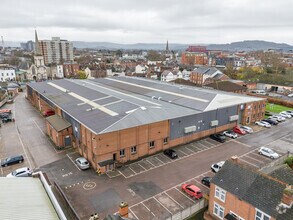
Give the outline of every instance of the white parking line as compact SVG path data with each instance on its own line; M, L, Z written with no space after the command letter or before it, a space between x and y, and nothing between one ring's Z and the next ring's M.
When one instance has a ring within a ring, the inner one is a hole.
M248 155L245 155L245 157L247 157L261 163L263 163L263 161L256 159Z
M195 201L193 200L181 191L176 187L173 187L184 196L190 200L195 203Z
M192 152L193 153L191 154L196 153L190 149L186 146L184 148Z
M200 183L200 185L204 186L205 188L209 189L209 187L205 186L207 185L202 184L202 182L197 180L198 179L194 178L195 181L199 183Z
M154 167L151 168L153 168L157 167L152 163L146 159L145 161L146 161Z
M153 158L155 158L163 164L167 164L163 162L163 161L156 157Z
M147 171L147 169L143 167L140 163L136 163L141 167L146 171Z
M129 178L125 176L121 171L117 170L124 178Z
M199 142L197 142L198 144L202 146L206 149L210 149L208 148L203 144Z
M135 172L129 165L128 167L129 169L136 174L138 173L136 172Z
M153 216L154 218L155 216L155 215L142 201L141 203Z
M167 156L164 154L163 155L167 160L168 158L168 162L172 161L172 159L171 159Z
M243 161L244 161L244 162L249 164L255 167L260 168L260 167L256 165L245 160L240 157L238 158Z
M153 197L160 205L164 208L172 215L172 212L163 205L157 198Z
M80 172L81 170L72 159L69 155L70 154L66 154L66 155L70 160L76 167Z
M173 201L183 209L184 209L184 207L174 199L165 191L164 194L165 194Z
M134 217L138 220L139 220L139 219L131 209L129 208L130 211Z
M186 156L188 155L181 150L177 150L179 151Z

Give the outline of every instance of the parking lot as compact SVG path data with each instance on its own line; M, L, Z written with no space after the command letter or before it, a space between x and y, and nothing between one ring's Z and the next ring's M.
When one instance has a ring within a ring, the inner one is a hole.
M217 147L220 143L209 138L206 138L201 140L187 144L172 149L176 150L178 157L177 159L171 159L167 156L162 153L157 154L152 156L150 156L141 160L122 167L122 168L117 169L117 172L113 174L112 172L108 173L108 176L111 178L121 175L125 178L129 178L160 167L175 162L175 161L184 159L191 156L195 154L212 148Z

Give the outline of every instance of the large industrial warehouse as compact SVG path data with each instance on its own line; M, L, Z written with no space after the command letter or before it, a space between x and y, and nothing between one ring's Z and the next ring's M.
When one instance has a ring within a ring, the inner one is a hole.
M113 169L116 163L123 163L149 155L177 145L189 142L233 127L238 123L247 124L263 118L265 110L265 99L194 87L174 85L146 79L125 77L114 77L89 80L56 80L27 84L27 97L36 108L42 112L50 110L54 110L56 114L47 118L47 133L58 147L72 146L77 148L80 154L89 160L94 169L99 169L102 173Z

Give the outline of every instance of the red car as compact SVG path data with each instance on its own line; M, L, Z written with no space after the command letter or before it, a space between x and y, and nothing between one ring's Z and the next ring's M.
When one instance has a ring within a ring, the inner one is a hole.
M240 134L245 135L246 133L246 131L242 129L238 126L235 126L233 129L234 132Z
M55 111L51 110L47 110L43 112L43 115L46 117L50 116L55 115Z
M182 186L182 190L184 191L193 198L197 199L201 199L203 196L201 191L197 186L190 184L183 184Z

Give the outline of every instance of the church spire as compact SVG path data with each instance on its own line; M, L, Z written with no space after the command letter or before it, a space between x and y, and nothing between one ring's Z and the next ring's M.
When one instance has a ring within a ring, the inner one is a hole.
M39 47L39 43L38 38L37 31L35 28L35 55L39 55L40 53Z
M167 39L166 49L167 53L169 50L169 46L168 41Z

